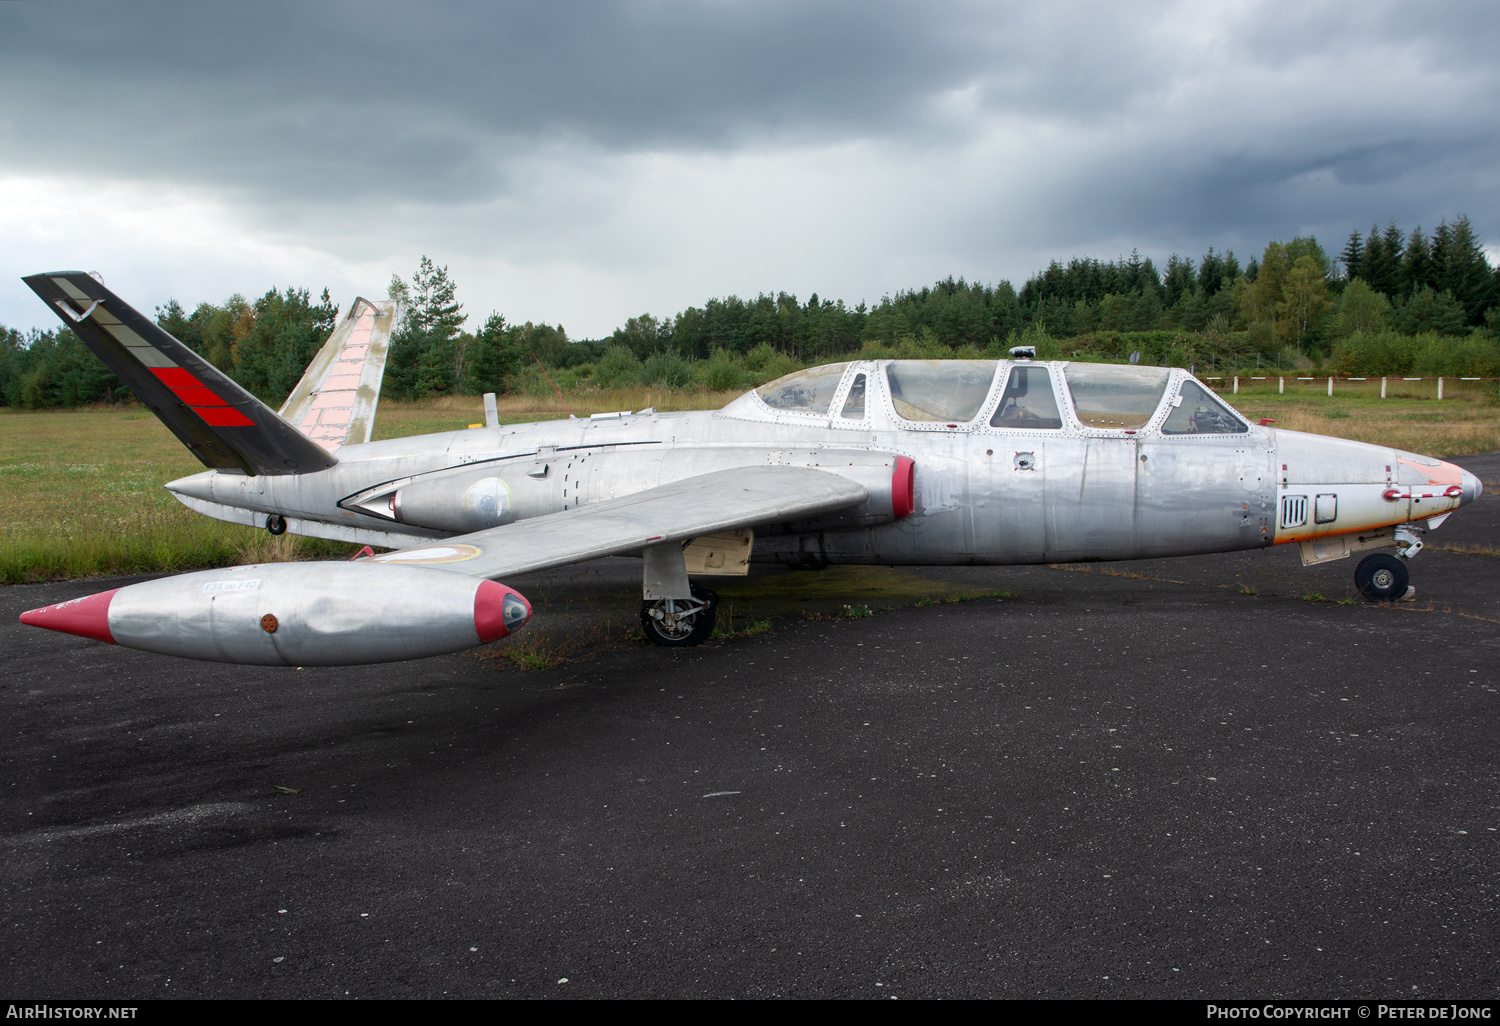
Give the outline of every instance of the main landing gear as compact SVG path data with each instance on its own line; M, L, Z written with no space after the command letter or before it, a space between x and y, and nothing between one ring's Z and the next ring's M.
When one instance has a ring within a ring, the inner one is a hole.
M1395 541L1400 545L1399 556L1388 553L1376 553L1365 557L1358 565L1355 572L1356 588L1372 602L1394 602L1414 597L1414 592L1409 583L1409 572L1405 562L1422 550L1423 542L1410 527L1400 527L1395 530Z
M694 585L691 589L692 599L664 599L643 601L640 616L646 638L655 645L682 647L700 644L711 636L715 626L718 597L713 591Z
M287 522L283 516L279 514L269 514L266 520L266 528L269 533L274 536L282 535L287 529Z

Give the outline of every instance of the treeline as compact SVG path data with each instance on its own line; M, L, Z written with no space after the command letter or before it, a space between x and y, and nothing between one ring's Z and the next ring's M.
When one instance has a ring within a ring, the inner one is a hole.
M631 384L676 388L743 388L800 366L862 354L868 356L999 356L1019 340L1036 344L1044 358L1120 360L1135 352L1147 363L1219 368L1251 365L1325 369L1347 374L1446 373L1500 377L1500 271L1492 267L1467 216L1427 232L1395 226L1353 232L1336 259L1312 236L1272 242L1242 265L1233 252L1210 249L1199 261L1172 254L1163 269L1136 253L1110 261L1088 258L1054 261L1017 290L1007 281L986 285L952 278L854 307L813 294L803 301L785 292L715 298L666 318L641 313L601 340L572 341L562 325L512 324L495 312L471 332L451 276L425 256L409 281L393 277L387 295L403 302L404 317L393 337L383 393L397 399L498 391L607 388ZM315 303L308 290L293 287L249 301L237 295L219 305L201 302L190 315L174 300L157 310L157 323L270 404L280 405L336 322L338 311L326 289ZM21 333L0 328L0 404L33 408L118 400L129 395L67 329Z

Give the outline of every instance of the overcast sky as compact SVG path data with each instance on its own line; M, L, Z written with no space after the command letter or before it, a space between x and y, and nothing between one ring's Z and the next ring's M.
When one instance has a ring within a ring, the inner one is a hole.
M1406 228L1468 213L1486 243L1500 242L1500 4L1324 2L877 3L873 2L409 3L37 3L0 1L0 325L56 326L19 276L52 269L98 270L119 294L145 311L173 296L187 306L287 285L328 288L345 308L356 294L382 296L393 272L409 277L423 253L449 267L470 315L563 323L572 337L598 337L641 311L665 316L714 296L781 290L860 302L951 275L1017 284L1054 257L1201 254L1209 245L1257 255L1268 240L1312 233L1336 253L1350 230L1393 219Z

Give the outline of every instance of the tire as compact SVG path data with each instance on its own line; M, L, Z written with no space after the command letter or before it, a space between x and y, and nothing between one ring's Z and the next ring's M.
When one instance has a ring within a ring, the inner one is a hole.
M664 621L651 614L665 606L665 601L643 601L640 614L643 630L647 639L655 644L668 647L683 647L697 645L711 637L715 626L718 597L713 591L692 585L692 598L704 605L696 612L680 618L674 626L669 627Z
M1355 572L1356 587L1369 600L1375 602L1389 602L1399 600L1406 592L1409 585L1409 572L1404 562L1395 556L1383 552L1365 557L1359 564Z
M283 535L287 528L287 524L285 518L278 514L271 514L267 517L266 524L266 528L271 535L275 536Z

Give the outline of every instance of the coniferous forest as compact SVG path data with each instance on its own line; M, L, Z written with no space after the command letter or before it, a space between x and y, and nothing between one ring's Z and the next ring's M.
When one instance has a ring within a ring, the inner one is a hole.
M1491 266L1467 217L1424 231L1390 225L1352 232L1337 255L1310 236L1272 242L1247 260L1212 248L1197 261L1173 254L1161 269L1147 256L1055 260L1016 290L1008 280L991 285L951 278L882 298L877 305L782 293L716 298L664 318L642 313L600 340L571 340L562 325L511 322L496 312L479 322L466 314L448 270L425 257L410 279L392 278L387 295L403 301L406 314L392 341L383 394L399 400L490 391L535 393L641 385L670 389L739 390L808 364L862 355L866 357L998 357L1018 341L1036 345L1042 358L1116 361L1138 351L1142 362L1218 370L1279 367L1348 375L1427 375L1500 376L1500 269ZM156 310L158 324L274 407L283 401L336 322L340 311L325 288L315 301L307 288L290 287L250 300L236 294L220 304L199 303L190 313L174 299ZM129 401L129 392L66 328L25 333L0 326L0 406L38 408Z

